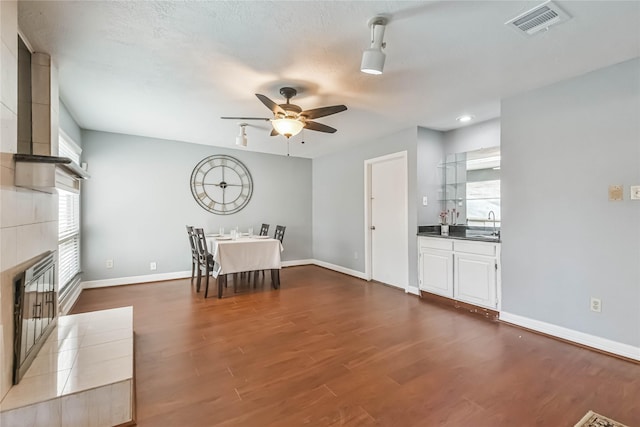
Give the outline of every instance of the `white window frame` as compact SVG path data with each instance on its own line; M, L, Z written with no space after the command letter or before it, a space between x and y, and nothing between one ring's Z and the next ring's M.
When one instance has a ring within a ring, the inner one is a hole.
M59 190L59 217L58 250L58 283L59 287L58 292L59 299L60 301L76 288L80 281L81 266L80 205L80 190L76 193ZM59 131L59 138L58 155L62 157L68 157L79 166L82 150L69 135L61 129ZM65 230L61 229L61 220L64 212L71 216L71 220L74 224L66 224Z

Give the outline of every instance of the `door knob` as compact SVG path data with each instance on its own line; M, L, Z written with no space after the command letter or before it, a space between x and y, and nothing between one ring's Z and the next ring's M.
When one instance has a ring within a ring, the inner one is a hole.
M376 229L375 226L371 226L370 228L371 230L375 230Z

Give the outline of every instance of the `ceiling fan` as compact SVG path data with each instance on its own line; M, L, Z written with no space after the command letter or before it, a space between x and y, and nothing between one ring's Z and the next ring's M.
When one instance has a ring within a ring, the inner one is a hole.
M305 129L328 133L334 133L338 130L332 127L311 120L341 112L347 110L346 105L337 105L312 109L303 111L298 105L290 103L290 99L294 97L297 93L296 88L284 87L278 92L286 98L286 103L282 104L277 104L266 96L261 94L255 94L260 101L271 110L274 118L245 117L221 117L221 119L248 120L255 120L270 121L273 127L271 132L271 136L282 135L288 138L297 134L304 128Z

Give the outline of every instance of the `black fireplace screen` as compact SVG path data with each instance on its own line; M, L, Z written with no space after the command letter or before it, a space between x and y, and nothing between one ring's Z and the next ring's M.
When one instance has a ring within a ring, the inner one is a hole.
M57 287L56 252L52 251L45 254L37 263L14 278L14 324L15 328L14 341L14 364L13 383L17 384L29 367L44 342L56 324Z

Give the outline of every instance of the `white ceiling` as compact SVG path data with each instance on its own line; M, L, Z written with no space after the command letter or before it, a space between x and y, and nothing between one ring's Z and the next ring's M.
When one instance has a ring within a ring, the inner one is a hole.
M224 1L170 2L149 1L19 2L19 26L35 50L50 53L58 65L61 97L82 128L229 147L233 147L238 130L237 122L221 120L220 116L269 117L270 112L253 94L261 92L280 104L279 88L288 84L303 90L293 101L304 109L337 104L347 104L348 111L316 120L339 129L334 135L307 131L292 139L291 155L313 158L416 125L444 131L459 126L454 118L466 112L476 116L476 122L500 116L500 99L619 62L640 56L640 1L556 1L573 19L528 39L503 25L507 20L541 3L537 1L443 1L421 2L397 1ZM385 33L387 59L383 76L371 76L359 72L361 51L369 46L368 19L383 12L391 17ZM268 137L270 124L250 121L248 150L286 154L285 137Z

